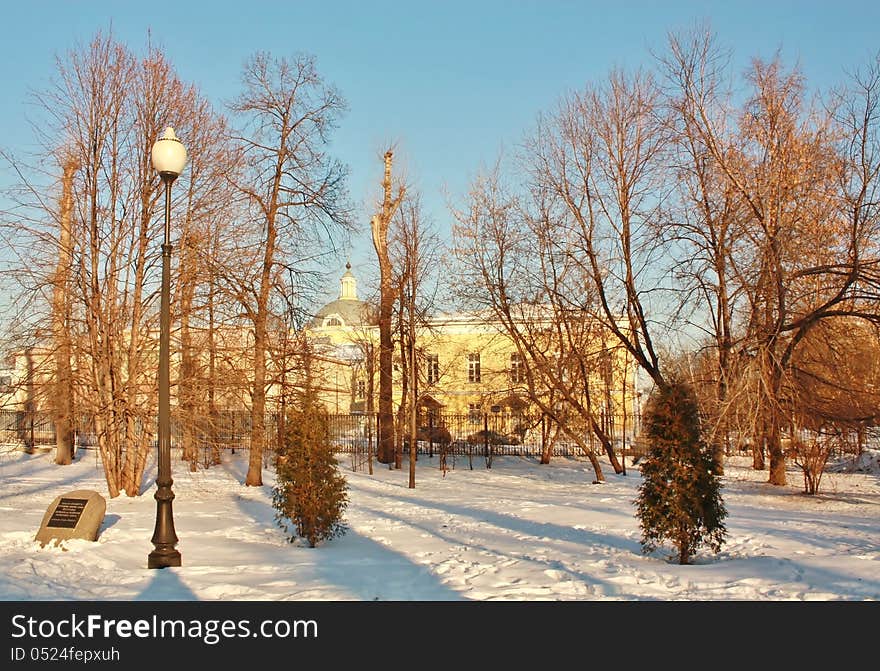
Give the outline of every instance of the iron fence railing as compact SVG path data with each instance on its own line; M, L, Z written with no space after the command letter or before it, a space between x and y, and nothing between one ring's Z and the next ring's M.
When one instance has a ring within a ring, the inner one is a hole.
M436 454L478 456L539 456L548 448L556 456L584 456L584 451L578 444L556 431L548 418L521 414L489 413L474 413L460 414L430 413L419 417L417 425L417 453L432 456ZM330 439L340 453L377 453L378 417L374 414L331 415L329 425ZM637 448L635 439L639 426L637 417L610 416L601 417L601 425L611 438L617 449L625 448L631 452ZM601 446L591 432L585 432L584 443L595 450L601 450ZM407 424L402 430L402 443L408 451L410 429Z
M417 453L432 456L436 454L472 456L539 456L549 449L557 456L584 456L584 450L547 418L536 415L500 413L470 413L464 414L429 413L419 416L417 426ZM187 437L199 454L204 453L206 460L219 450L250 450L252 425L251 412L246 409L226 409L189 423ZM374 413L330 414L327 420L329 437L336 450L363 459L378 452L378 416ZM43 411L30 412L12 409L0 409L0 443L23 445L26 449L38 447L49 448L55 445L55 428L50 414ZM616 450L626 449L628 454L642 454L641 421L637 415L608 414L598 417L599 425L611 439ZM278 412L265 414L267 452L274 452L285 429L284 417ZM89 417L81 417L74 423L77 449L94 449L99 444ZM183 445L185 428L179 416L173 415L171 423L171 448L178 449ZM603 448L590 430L582 430L583 443L600 454ZM840 456L859 453L859 441L841 441ZM409 427L407 423L403 430L403 447L408 451ZM156 446L155 420L148 430ZM880 441L880 437L869 431L871 444ZM751 448L745 447L733 452L748 454Z
M554 434L548 420L529 416L494 413L446 414L434 413L419 418L417 449L419 453L475 454L490 447L492 454L526 456L542 454ZM250 410L222 410L209 417L199 418L188 425L188 438L197 450L246 450L250 448L252 422ZM27 447L52 447L55 443L55 428L50 413L3 409L0 413L0 443L17 443ZM377 452L378 418L375 413L358 414L332 414L328 416L329 438L338 451L345 453ZM78 450L96 448L98 441L93 422L87 417L79 417L75 423L75 439ZM620 443L624 437L622 432L626 426L627 443L631 443L636 425L634 418L602 418L603 425ZM277 447L279 437L284 430L283 417L278 413L267 413L265 417L266 443L270 451ZM553 454L575 456L584 452L574 443L557 436L553 444ZM171 448L178 448L184 443L184 426L180 417L173 415L171 421ZM156 434L155 425L140 430L148 430L155 446ZM408 434L404 428L404 441L408 444Z
M201 418L189 424L189 437L198 449L209 447L236 450L250 449L252 423L250 410L220 410L212 416ZM50 414L43 411L27 411L7 409L0 409L0 443L22 444L25 448L38 447L52 447L55 443L56 437L54 423ZM74 423L75 442L78 449L89 449L99 446L93 422L90 417L78 417ZM278 413L266 413L265 418L267 443L271 448L277 444L280 426ZM171 415L171 443L173 448L180 447L184 440L184 424L180 417ZM149 428L140 423L140 431L147 430L152 437L152 445L156 445L156 419Z
M55 445L55 428L50 416L44 413L2 409L0 413L0 443L19 443L27 447L33 447L39 445Z

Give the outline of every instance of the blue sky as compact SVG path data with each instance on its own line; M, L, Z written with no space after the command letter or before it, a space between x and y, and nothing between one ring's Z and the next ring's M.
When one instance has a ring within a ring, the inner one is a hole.
M350 107L335 135L334 151L351 169L350 194L358 208L362 233L351 249L353 263L363 276L372 274L373 256L368 234L369 218L379 194L383 151L389 143L396 143L396 165L421 192L426 209L442 233L448 231L447 194L457 202L480 167L493 162L502 147L511 152L540 111L549 109L562 94L603 76L611 67L650 64L650 50L662 50L666 34L708 19L723 45L733 49L735 62L743 68L753 56L770 57L779 48L786 62L800 64L811 87L821 88L840 81L844 70L864 63L880 46L880 2L817 2L813 1L713 2L591 2L512 0L430 2L374 0L369 2L229 1L159 3L111 1L53 2L34 0L5 5L0 46L0 75L5 93L0 99L0 148L19 154L33 147L28 92L45 88L54 72L56 58L78 44L87 43L98 29L108 29L137 51L144 47L148 30L184 79L195 83L219 106L236 95L242 61L257 49L280 56L303 52L315 54L319 71L342 92ZM9 170L0 166L0 189L9 182Z

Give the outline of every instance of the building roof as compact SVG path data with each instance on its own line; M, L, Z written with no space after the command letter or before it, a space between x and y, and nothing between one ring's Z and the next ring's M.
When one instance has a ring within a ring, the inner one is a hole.
M367 302L354 299L337 299L323 306L316 314L311 323L311 328L317 328L325 326L353 326L374 324L375 320L371 306ZM330 324L326 322L334 317L341 320L342 324Z
M374 312L369 303L357 299L356 279L351 270L351 265L347 262L345 271L340 280L340 291L339 298L323 306L316 314L310 324L310 328L335 327L349 327L363 325L374 325L376 321Z

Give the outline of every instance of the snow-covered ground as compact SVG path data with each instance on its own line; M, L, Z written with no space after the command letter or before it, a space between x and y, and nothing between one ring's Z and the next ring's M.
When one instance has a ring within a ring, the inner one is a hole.
M810 498L802 494L800 473L791 470L788 488L766 485L767 473L750 471L746 459L732 458L726 465L723 494L728 511L728 541L719 555L700 553L694 565L680 566L667 560L672 549L642 555L633 503L640 480L637 467L620 477L606 467L607 484L591 485L592 471L584 460L558 458L548 467L517 457L496 457L490 470L477 458L472 471L461 456L444 477L436 458L419 457L416 490L407 489L407 466L395 472L377 463L374 476L352 471L344 454L339 463L349 483L348 533L314 549L290 543L275 522L271 502L272 468L266 469L261 489L242 486L247 454L226 455L225 464L190 474L181 462L174 461L174 516L183 566L159 571L146 569L155 515L153 468L145 495L107 499L107 512L98 542L68 541L63 548L39 546L33 539L48 505L58 495L77 489L94 489L106 497L106 487L93 452L86 452L71 467L54 466L50 452L29 455L7 447L0 457L0 599L7 600L653 600L875 600L880 599L880 478L876 453L868 452L862 472L840 464L824 477L822 494Z

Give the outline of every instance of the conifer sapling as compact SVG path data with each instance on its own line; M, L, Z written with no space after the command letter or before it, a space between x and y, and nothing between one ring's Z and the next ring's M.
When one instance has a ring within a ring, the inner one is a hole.
M347 484L339 469L329 437L328 415L313 390L305 390L300 408L291 411L288 420L288 431L276 457L276 485L273 489L273 505L276 510L275 519L279 526L287 532L293 531L288 540L293 543L297 537L304 538L311 548L325 540L344 534L346 529L341 518L348 503Z
M683 382L674 380L654 392L649 400L644 419L645 433L648 444L648 454L641 466L643 480L635 503L642 533L643 553L651 552L664 541L669 541L677 550L679 564L687 564L701 545L706 545L716 553L720 551L726 532L722 519L727 515L721 495L721 484L715 459L711 450L702 440L697 402L693 389Z

